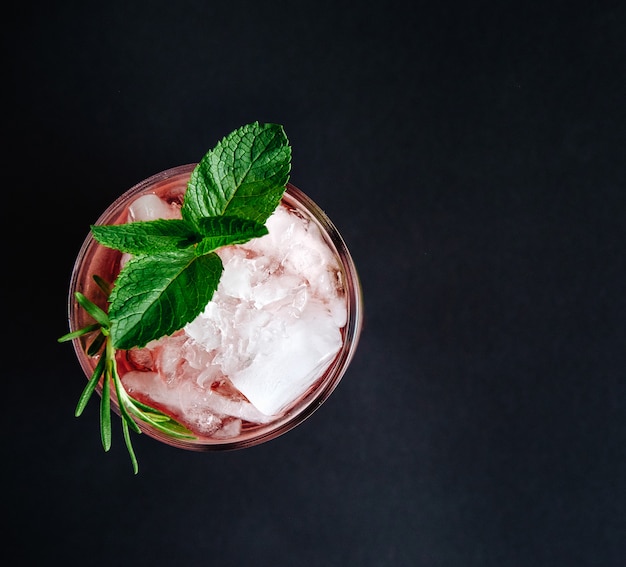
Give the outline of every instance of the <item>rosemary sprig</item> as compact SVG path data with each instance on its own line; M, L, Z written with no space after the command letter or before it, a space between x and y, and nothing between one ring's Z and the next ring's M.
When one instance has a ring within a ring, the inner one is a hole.
M95 335L86 351L88 355L94 357L99 356L99 360L78 401L75 412L76 418L81 415L100 381L102 381L102 391L100 401L100 427L102 444L105 451L109 451L111 447L111 385L115 389L122 425L124 440L131 459L134 473L138 474L138 462L132 444L130 429L139 434L142 432L136 421L139 420L170 436L181 439L195 439L194 435L185 427L170 416L133 398L126 392L117 369L116 352L110 337L110 321L108 315L80 292L75 292L75 298L79 304L96 322L60 337L57 342L66 342L87 335ZM110 286L97 276L93 278L104 293L108 294Z

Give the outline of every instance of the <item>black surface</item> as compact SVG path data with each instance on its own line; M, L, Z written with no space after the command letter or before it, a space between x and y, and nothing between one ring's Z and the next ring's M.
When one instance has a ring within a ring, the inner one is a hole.
M325 566L586 566L619 567L626 564L625 228L625 11L623 2L474 3L213 2L184 0L175 2L21 2L4 21L4 161L4 318L10 341L4 356L3 436L5 543L20 565ZM253 120L283 123L293 147L292 181L323 207L344 235L360 272L367 309L358 354L335 394L303 425L266 445L232 453L200 454L171 449L141 435L135 441L141 472L133 476L118 426L110 454L100 448L96 403L78 420L72 414L84 380L70 346L55 343L66 330L66 292L73 261L89 226L113 198L143 178L173 166L196 161L225 134Z

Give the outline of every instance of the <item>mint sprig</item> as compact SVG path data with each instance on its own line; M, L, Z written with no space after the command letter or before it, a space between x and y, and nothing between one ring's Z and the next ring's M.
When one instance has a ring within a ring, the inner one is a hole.
M145 346L150 341L171 334L196 318L210 300L219 282L223 268L215 250L223 246L242 243L266 233L265 222L280 203L288 180L291 162L291 149L282 126L255 122L232 132L203 157L191 174L181 210L182 219L156 220L117 225L91 227L94 238L105 246L136 255L122 268L110 296L109 316L111 323L111 340L116 349L126 349Z
M119 405L125 441L136 474L138 468L130 437L130 430L140 433L136 420L140 420L169 435L181 438L194 438L190 431L166 414L134 399L125 391L117 370L116 351L143 347L149 342L171 334L193 320L202 312L217 288L223 271L222 259L214 252L221 247L241 243L267 234L266 221L280 203L288 181L291 164L291 150L282 125L253 122L236 130L224 138L203 157L191 174L181 209L182 219L162 219L115 225L91 225L92 236L102 245L132 255L111 287L94 273L94 278L108 298L108 314L78 291L75 299L96 322L57 339L62 343L86 335L95 335L87 350L87 355L101 357L77 405L76 416L80 415L98 384L102 383L100 411L102 446L108 451L111 444L110 409L110 387L114 387Z

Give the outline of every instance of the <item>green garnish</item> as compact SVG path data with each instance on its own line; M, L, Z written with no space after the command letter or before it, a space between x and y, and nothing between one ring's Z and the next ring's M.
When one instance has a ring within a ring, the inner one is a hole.
M81 414L98 384L102 380L100 411L101 434L104 450L108 451L111 445L110 406L110 386L114 387L119 405L125 441L136 474L139 470L128 430L141 431L134 419L140 419L166 434L181 438L193 438L193 434L171 417L134 399L125 391L117 370L116 351L143 347L149 342L171 334L193 320L202 312L217 288L223 269L222 261L215 251L223 246L242 243L267 234L266 221L280 203L288 180L291 164L291 148L281 125L254 123L238 128L223 139L203 157L191 174L181 211L182 219L143 221L119 225L91 225L92 236L103 245L132 255L111 287L98 276L93 277L107 297L109 305L107 314L78 291L75 295L79 304L96 322L59 338L60 343L89 334L95 335L87 350L87 355L100 357L92 376L82 394L76 409L77 417Z
M205 155L191 174L181 211L182 220L159 220L118 225L90 227L95 239L104 246L133 254L134 258L123 267L111 292L108 314L111 324L111 338L114 348L125 350L146 345L150 341L175 332L200 314L217 288L223 267L215 250L225 245L242 243L267 233L264 223L281 201L289 175L291 152L284 130L280 125L255 123L240 128L226 137Z

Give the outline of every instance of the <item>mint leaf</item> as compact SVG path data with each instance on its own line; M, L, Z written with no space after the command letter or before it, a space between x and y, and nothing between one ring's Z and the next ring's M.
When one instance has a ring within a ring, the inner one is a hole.
M198 245L196 249L196 254L204 254L223 246L244 243L254 238L260 237L268 234L267 228L262 224L251 220L233 216L223 216L221 217L207 217L200 219L199 226L201 233L206 235Z
M193 227L183 220L173 219L159 219L150 221L139 221L118 225L91 225L91 231L95 239L102 245L131 254L150 254L165 251L176 250L190 246L199 240Z
M110 336L114 348L125 350L135 347L142 347L152 340L175 332L191 321L202 312L217 288L223 268L220 258L214 253L197 255L193 247L177 251L171 251L145 256L138 256L128 261L118 276L110 296L109 317L111 324Z
M222 139L215 147L204 156L192 173L181 211L182 217L197 227L201 218L225 215L236 216L264 223L279 204L289 177L291 154L291 149L282 126L275 124L260 124L256 122L238 129Z

